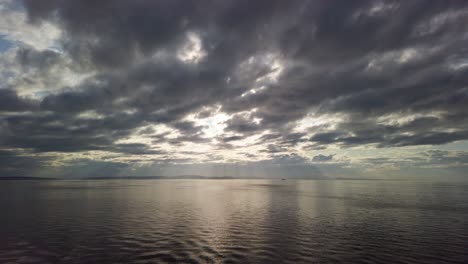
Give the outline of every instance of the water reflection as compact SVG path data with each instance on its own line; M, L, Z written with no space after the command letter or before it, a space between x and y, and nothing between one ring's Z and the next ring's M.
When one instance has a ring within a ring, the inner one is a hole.
M462 263L467 261L465 247L468 243L468 189L466 185L442 183L383 181L215 180L158 180L150 181L110 180L88 181L7 182L0 186L0 208L3 212L0 224L0 262L25 263L79 263L96 262L101 263L160 262L211 263L255 263L366 262L378 263L431 262Z

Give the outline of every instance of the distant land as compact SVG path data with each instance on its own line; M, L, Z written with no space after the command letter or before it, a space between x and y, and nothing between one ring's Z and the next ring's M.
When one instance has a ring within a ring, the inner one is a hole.
M162 179L240 179L235 177L227 176L218 176L214 177L194 175L181 175L179 176L103 176L81 177L59 178L45 177L41 177L19 176L8 176L0 177L0 180L104 180L112 179L135 180L139 180ZM255 178L258 179L263 179L261 178Z
M315 178L313 177L291 178L284 178L252 177L244 177L222 176L211 176L189 175L181 175L177 176L97 176L87 177L61 178L43 177L39 177L17 176L19 177L10 176L0 177L0 180L62 180L109 180L113 179L128 180L160 180L183 179L196 179L207 180L211 179L218 180L243 179L250 179L291 180L388 180L390 179L370 178L363 178L349 177L351 178L343 177L328 178L320 177ZM392 179L395 180L402 180L400 179Z
M111 176L107 177L103 176L91 177L80 178L82 179L93 180L114 179L121 179L138 180L159 179L241 179L229 176L212 176L214 177L195 175L179 175L177 176Z

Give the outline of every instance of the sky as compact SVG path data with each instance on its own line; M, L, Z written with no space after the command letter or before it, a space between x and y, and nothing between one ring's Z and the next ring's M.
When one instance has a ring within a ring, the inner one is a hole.
M385 1L214 0L196 1L102 0L98 1L58 0L0 0L0 176L82 177L95 176L163 176L186 175L252 177L390 177L403 178L415 175L438 177L463 177L468 165L468 1Z

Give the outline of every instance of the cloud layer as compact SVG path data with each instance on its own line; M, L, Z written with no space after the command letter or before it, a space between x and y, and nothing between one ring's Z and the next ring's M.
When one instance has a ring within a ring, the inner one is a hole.
M425 151L411 149L468 140L468 73L467 40L468 4L462 1L133 1L24 0L21 5L10 1L2 1L0 11L12 19L2 18L0 28L5 49L0 60L0 148L3 154L0 160L4 173L22 174L19 163L26 162L31 167L64 172L75 163L105 164L119 171L128 166L130 173L145 166L156 170L160 164L250 164L300 164L314 173L316 164L342 166L380 166L382 162L350 154L347 149L408 149L405 162L423 166L410 158ZM40 41L29 32L44 32L44 40ZM436 163L454 160L441 158Z

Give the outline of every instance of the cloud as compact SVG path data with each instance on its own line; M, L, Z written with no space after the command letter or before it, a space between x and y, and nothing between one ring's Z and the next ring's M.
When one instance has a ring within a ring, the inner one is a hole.
M29 156L27 152L23 151L5 150L0 150L0 172L2 176L10 177L17 176L25 176L36 175L39 170L47 166L52 159L49 157L33 157Z
M6 41L23 46L33 47L39 50L44 50L52 47L56 47L61 36L61 31L55 24L45 21L39 24L34 24L28 23L28 17L22 10L21 1L4 0L0 2L0 36Z
M91 1L24 0L21 5L3 1L0 10L2 15L0 31L11 45L0 60L0 78L5 81L0 90L0 149L26 149L31 153L58 153L56 160L63 159L63 153L76 156L95 151L112 156L117 164L131 156L142 156L141 160L185 162L190 163L212 160L223 162L240 162L252 159L288 164L332 161L335 157L316 152L332 148L333 153L352 148L384 149L397 147L434 146L468 139L468 90L465 22L468 17L468 4L462 2L412 1L213 1ZM418 164L408 153L408 161ZM189 153L196 148L197 154Z
M4 89L0 89L0 111L7 111L18 112L30 110L33 110L38 107L36 106L34 101L29 100L22 98L17 95L15 90L6 88L2 88Z
M468 152L464 151L450 151L434 150L430 150L423 153L423 157L427 157L426 166L441 166L462 167L468 167Z
M312 161L317 162L327 162L333 160L333 156L335 155L326 155L320 154L318 155L313 157L312 160Z

